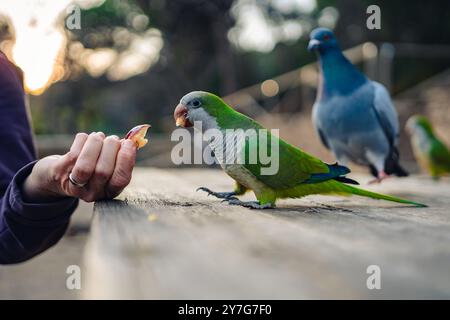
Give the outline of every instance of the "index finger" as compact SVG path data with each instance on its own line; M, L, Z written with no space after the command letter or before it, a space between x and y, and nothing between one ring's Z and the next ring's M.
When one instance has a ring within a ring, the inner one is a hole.
M60 160L57 165L57 170L67 172L71 170L75 164L78 157L84 145L87 140L88 136L86 133L78 133L75 137L74 141L73 142L69 151L58 160Z

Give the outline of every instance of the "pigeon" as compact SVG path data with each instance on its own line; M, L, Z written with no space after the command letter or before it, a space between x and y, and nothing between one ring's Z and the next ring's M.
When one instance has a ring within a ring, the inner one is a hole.
M370 172L375 178L372 182L380 182L391 175L402 177L409 175L399 164L399 153L398 149L399 127L398 116L387 90L382 84L370 80L362 73L344 56L332 31L325 28L317 28L311 32L308 50L315 51L318 55L320 70L319 86L313 109L313 122L320 138L325 147L331 150L341 164L346 165L349 161L369 168Z

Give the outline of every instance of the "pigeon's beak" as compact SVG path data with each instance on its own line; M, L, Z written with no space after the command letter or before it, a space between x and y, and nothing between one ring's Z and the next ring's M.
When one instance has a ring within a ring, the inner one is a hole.
M319 40L315 39L311 39L309 42L307 49L310 51L317 50L320 46L321 42Z
M193 125L189 119L187 107L183 104L179 103L181 104L178 104L174 111L174 117L176 124L177 127L183 127L185 128L194 126Z

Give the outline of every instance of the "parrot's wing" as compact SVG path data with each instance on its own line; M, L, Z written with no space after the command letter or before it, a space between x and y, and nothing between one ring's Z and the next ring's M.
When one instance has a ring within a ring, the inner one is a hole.
M272 188L277 189L290 188L302 183L310 183L318 177L323 181L332 178L338 174L332 176L327 178L326 174L330 173L330 167L319 159L318 159L270 134L267 143L267 149L272 159L272 166L276 162L275 157L278 157L278 170L273 174L262 174L261 168L271 166L262 164L258 156L258 163L249 163L246 161L244 165L258 180ZM257 135L246 141L245 148L245 153L249 156L249 146L253 143L259 144L254 139L258 140ZM278 154L271 146L270 139L276 139L279 143L279 150ZM250 158L247 155L246 159Z
M450 170L450 152L446 146L440 141L438 139L434 139L430 150L430 154L432 165L433 165Z
M377 82L372 81L374 92L374 100L372 105L376 115L377 119L385 134L391 146L395 146L398 138L399 130L398 117L397 112L395 108L392 103L390 96L388 92L383 85Z

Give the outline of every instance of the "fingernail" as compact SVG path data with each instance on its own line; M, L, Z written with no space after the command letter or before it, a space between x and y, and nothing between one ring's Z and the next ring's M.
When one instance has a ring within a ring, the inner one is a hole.
M96 134L104 138L105 136L106 135L102 132L97 132Z
M120 140L120 138L116 135L111 135L110 137L113 139Z

